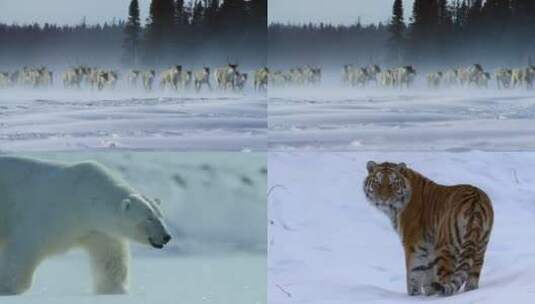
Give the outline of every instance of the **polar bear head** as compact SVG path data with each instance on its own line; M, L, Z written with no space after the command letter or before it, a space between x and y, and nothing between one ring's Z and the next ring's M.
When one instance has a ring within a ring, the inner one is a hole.
M152 200L142 195L136 194L132 194L121 201L119 212L119 220L117 221L121 234L128 238L141 243L150 245L156 248L161 248L170 241L171 237L164 222L158 199Z

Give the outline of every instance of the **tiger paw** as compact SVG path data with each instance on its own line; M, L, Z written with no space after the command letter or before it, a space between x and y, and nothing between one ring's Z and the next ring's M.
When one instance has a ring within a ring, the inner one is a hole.
M408 289L408 295L411 296L416 296L421 295L421 292L419 288L415 286L409 286Z
M452 296L455 291L452 287L448 286L445 286L437 282L433 282L432 284L431 282L431 287L437 292L435 293L441 296Z
M479 283L475 282L476 283L468 281L466 284L466 285L464 289L465 291L469 291L474 290L479 288L478 284Z
M428 286L423 286L423 294L426 296L432 296L437 294L438 292L437 290L430 285L426 285Z

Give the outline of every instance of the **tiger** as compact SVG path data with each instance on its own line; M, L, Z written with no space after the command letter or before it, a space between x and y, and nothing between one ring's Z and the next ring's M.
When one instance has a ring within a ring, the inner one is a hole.
M411 296L424 295L428 296L435 295L449 296L455 294L464 286L464 291L478 289L481 271L494 220L494 214L491 201L485 192L472 185L463 185L447 186L438 184L411 169L404 163L383 162L379 164L371 160L367 164L368 175L364 180L363 189L369 203L387 215L401 239L405 255L407 293Z

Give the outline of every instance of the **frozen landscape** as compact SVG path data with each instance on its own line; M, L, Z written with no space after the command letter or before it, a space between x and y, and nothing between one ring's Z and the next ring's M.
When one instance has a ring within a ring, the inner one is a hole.
M201 94L162 92L145 93L141 91L124 90L99 92L87 90L61 90L1 89L0 94L0 151L53 151L122 149L137 150L228 151L264 151L266 146L267 127L266 100L262 95L250 94L213 93L207 92Z
M474 152L460 153L435 152L431 153L370 153L325 153L319 152L297 153L269 153L268 201L270 226L268 236L268 302L273 304L296 303L311 304L382 303L532 303L535 293L535 233L534 225L535 215L534 199L535 195L535 154L518 152L510 153L498 153ZM480 289L446 298L434 297L410 297L406 294L404 260L401 244L387 217L368 204L362 190L362 182L366 175L367 160L405 162L411 167L437 182L445 184L471 183L485 190L493 201L495 222L480 283Z
M158 250L133 244L129 295L122 296L93 296L89 261L84 252L77 250L48 259L38 268L33 286L30 291L20 296L0 298L2 303L100 303L104 302L123 303L186 303L190 304L213 303L266 304L266 182L267 174L265 153L158 153L138 152L66 153L33 153L17 154L52 160L73 161L96 160L118 172L132 185L147 196L161 198L163 210L173 236L172 242L162 250Z
M347 151L431 151L435 150L446 151L484 150L489 151L507 151L530 150L535 148L535 90L528 91L524 89L500 91L495 89L475 90L444 89L434 91L416 88L408 90L390 89L383 90L370 88L366 89L326 86L322 88L282 89L270 90L269 111L269 150L281 151L302 150Z

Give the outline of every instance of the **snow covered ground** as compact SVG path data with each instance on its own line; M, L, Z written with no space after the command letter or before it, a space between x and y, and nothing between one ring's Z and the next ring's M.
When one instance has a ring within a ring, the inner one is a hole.
M297 303L310 304L387 303L532 303L535 298L535 186L535 153L476 152L456 153L409 153L405 152L391 153L364 152L356 153L324 153L318 152L296 153L269 153L268 204L269 208L268 263L268 296L270 304ZM362 183L366 173L367 160L404 162L438 182L446 184L471 183L487 191L493 202L495 213L495 224L487 254L479 290L459 294L448 298L432 297L410 297L406 295L404 261L401 245L386 216L369 205L362 191Z
M46 159L67 161L96 160L118 172L139 191L150 197L156 197L162 199L162 207L173 236L171 243L162 250L158 250L133 244L132 270L129 296L98 297L92 296L92 286L88 259L82 251L77 250L47 260L38 268L33 288L22 296L0 298L1 303L107 303L192 303L230 303L245 304L266 303L266 192L267 166L265 153L170 153L108 151L108 152L19 153L15 154Z
M431 91L422 89L400 90L354 89L329 86L318 88L292 89L276 89L269 92L270 97L268 109L269 125L269 143L270 151L309 150L342 151L429 151L433 150L450 151L482 150L491 151L507 151L530 150L535 149L535 91L531 90L499 91L494 89L482 90L445 90Z
M91 286L91 275L86 256L80 252L71 253L64 256L54 257L41 265L36 274L35 284L29 292L20 296L6 297L0 298L1 303L14 304L41 304L45 303L56 304L88 303L92 304L103 303L124 304L128 303L189 304L216 304L225 303L254 304L266 304L265 256L241 253L232 255L210 256L181 256L162 253L144 256L139 251L132 257L131 282L131 287L128 295L115 296L93 296Z
M2 89L0 93L0 151L52 151L113 149L203 151L211 150L220 151L264 151L266 146L267 122L266 98L252 93L244 95L207 93L195 94L183 94L158 92L150 93L121 90L115 92L93 92L86 90L77 91L53 90L10 90Z

